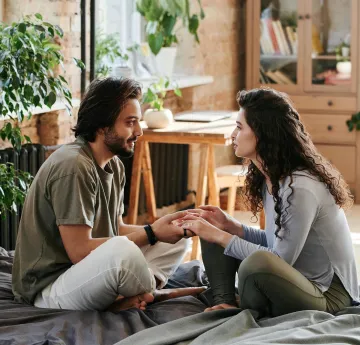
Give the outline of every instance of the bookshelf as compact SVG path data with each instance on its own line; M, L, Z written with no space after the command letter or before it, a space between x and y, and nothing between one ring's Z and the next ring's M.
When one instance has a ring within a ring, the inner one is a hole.
M352 115L360 110L360 69L359 65L360 47L360 0L343 0L339 1L319 0L247 0L246 5L247 26L246 31L246 61L247 65L246 80L247 88L266 86L288 93L294 102L319 151L323 153L341 172L349 184L356 197L356 201L360 203L360 132L348 132L346 122Z

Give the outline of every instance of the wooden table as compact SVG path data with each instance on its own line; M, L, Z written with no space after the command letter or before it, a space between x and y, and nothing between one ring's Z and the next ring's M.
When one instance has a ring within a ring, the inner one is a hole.
M146 198L146 205L151 223L156 220L156 204L151 165L149 143L191 144L201 144L201 153L198 184L196 192L196 207L205 204L206 192L207 184L208 186L209 204L216 206L220 206L218 188L217 186L215 168L214 145L232 145L231 135L236 125L236 120L237 112L234 112L231 117L226 119L207 123L191 122L175 122L164 129L148 129L145 123L141 123L144 134L138 140L135 147L130 190L129 210L127 221L130 224L136 224L138 211L140 183L141 172L143 176ZM198 258L198 252L199 241L198 237L193 237L193 250L191 259Z

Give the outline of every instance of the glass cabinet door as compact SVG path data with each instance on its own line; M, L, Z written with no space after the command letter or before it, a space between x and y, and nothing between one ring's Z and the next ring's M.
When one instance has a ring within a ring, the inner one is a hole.
M334 1L324 0L310 0L304 15L306 37L305 38L306 45L305 58L305 90L310 91L356 91L354 72L355 62L353 58L356 53L356 41L357 31L356 26L357 4L357 0L338 0Z
M255 71L255 78L258 78L261 85L265 85L273 87L277 89L290 91L292 89L296 89L301 83L302 75L299 68L300 44L299 40L302 36L300 32L303 29L298 24L303 25L298 19L300 7L304 5L302 0L260 0L257 4L254 15L257 17L255 23L259 20L259 45L255 47L256 50L254 56L260 56L260 64L254 66L260 66L258 74Z

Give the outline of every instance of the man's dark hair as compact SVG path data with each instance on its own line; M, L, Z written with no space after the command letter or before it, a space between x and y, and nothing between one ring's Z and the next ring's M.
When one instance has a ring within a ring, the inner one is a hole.
M86 140L90 142L95 142L96 134L99 129L105 128L113 126L119 114L130 99L140 99L142 95L141 86L139 83L132 79L126 78L115 78L109 77L102 79L96 79L90 84L82 101L80 107L78 114L78 118L76 126L72 129L75 133L75 136L81 136Z

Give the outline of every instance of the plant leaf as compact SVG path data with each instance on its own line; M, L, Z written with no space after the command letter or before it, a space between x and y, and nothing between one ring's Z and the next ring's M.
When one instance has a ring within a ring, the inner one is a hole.
M48 96L48 104L47 104L49 107L50 109L52 106L56 101L56 94L52 91L51 91Z
M36 25L34 26L36 30L43 32L45 32L45 28L43 26L39 25Z
M55 30L58 35L62 38L64 33L63 32L63 31L60 26L56 25L55 26Z
M24 90L24 95L27 100L31 100L33 96L33 88L29 85L25 85Z
M18 26L18 28L19 32L24 33L26 32L26 24L24 23L20 23Z
M85 65L82 60L75 58L74 56L73 59L77 67L79 67L81 69L85 69Z
M189 27L188 25L189 32L195 35L199 26L199 20L198 16L194 14L189 20Z
M175 25L176 21L176 17L172 16L166 14L163 19L162 23L163 29L164 27L164 32L165 36L169 36L171 35Z
M35 95L33 99L34 106L38 106L40 103L40 96L39 95Z
M151 50L154 55L157 55L163 46L164 38L162 33L159 33L155 34L150 34L148 37L148 42Z
M35 16L37 19L42 20L43 18L41 14L37 13L36 12Z

